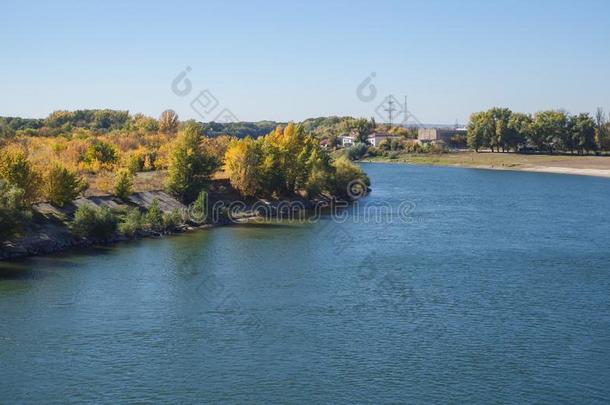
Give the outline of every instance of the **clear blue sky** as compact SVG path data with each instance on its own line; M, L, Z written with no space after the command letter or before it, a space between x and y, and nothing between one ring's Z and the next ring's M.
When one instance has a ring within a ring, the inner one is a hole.
M209 89L224 107L228 108L241 120L300 120L308 117L334 115L372 116L383 94L409 95L409 109L424 123L464 122L471 112L495 106L506 106L518 111L533 112L541 109L562 108L572 112L593 112L598 105L610 110L610 2L606 0L574 1L551 0L447 1L168 1L48 1L4 0L0 13L0 115L42 117L57 109L102 108L124 109L156 116L166 108L174 108L182 118L198 118L188 104L201 90ZM191 67L192 94L181 98L170 90L171 80L187 66ZM380 93L375 101L366 103L356 97L356 87L372 72L376 73L373 83Z

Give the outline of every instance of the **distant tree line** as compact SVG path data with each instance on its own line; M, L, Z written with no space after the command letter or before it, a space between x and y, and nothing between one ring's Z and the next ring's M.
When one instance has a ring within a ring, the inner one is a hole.
M493 108L487 111L471 114L467 135L468 146L474 150L489 149L493 152L524 151L536 151L549 153L564 152L583 154L595 151L606 151L610 149L610 143L608 137L610 133L605 114L599 109L594 119L589 113L569 114L560 110L541 111L532 115L514 112L507 108Z

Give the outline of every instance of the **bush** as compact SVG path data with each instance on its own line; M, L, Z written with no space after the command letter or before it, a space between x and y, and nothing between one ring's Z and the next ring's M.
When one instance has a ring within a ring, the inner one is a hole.
M339 158L332 163L335 168L335 172L333 182L333 191L336 196L349 199L352 199L358 192L354 193L354 190L350 190L350 185L352 185L356 182L363 187L369 188L370 184L370 180L361 168L345 158ZM365 193L363 189L361 195Z
M28 215L23 209L23 190L16 187L3 180L0 180L0 240L4 240L18 233L27 219Z
M146 228L155 231L162 231L164 224L163 213L160 208L158 200L154 199L151 204L147 212L144 216L144 224Z
M206 191L201 191L196 199L191 206L189 218L193 223L202 224L207 222L209 218L208 203L208 195Z
M351 160L358 160L365 156L368 151L368 147L365 143L358 142L353 145L347 149L346 156Z
M117 173L114 180L113 191L113 195L121 199L125 200L132 194L133 190L133 183L134 177L133 173L126 169L120 169Z
M62 206L73 200L88 187L87 183L74 172L59 164L54 164L48 171L45 176L44 193L45 198L52 204Z
M179 226L183 225L184 221L183 216L180 211L174 210L170 213L163 214L163 230L167 232L171 232L177 230Z
M93 144L88 147L85 153L84 161L90 164L96 162L96 161L102 164L107 164L116 162L117 158L117 154L115 148L111 145L103 141L96 140Z
M40 193L40 175L35 172L31 164L23 153L19 151L15 152L4 151L0 157L0 178L12 185L22 190L22 200L25 205L30 205L36 201Z
M129 208L125 213L118 226L118 229L120 233L126 236L131 237L135 236L142 228L143 223L142 214L138 208Z
M81 236L105 239L111 236L116 232L118 220L114 213L107 207L95 208L85 203L84 205L80 206L75 213L71 226L72 230L77 234Z

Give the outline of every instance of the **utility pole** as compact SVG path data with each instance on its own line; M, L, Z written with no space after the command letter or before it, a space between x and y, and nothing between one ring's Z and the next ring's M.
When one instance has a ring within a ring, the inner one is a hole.
M384 110L388 112L389 122L390 126L392 126L392 124L393 112L397 110L396 109L394 106L392 95L390 93L390 95L388 98L388 108L387 108Z
M405 94L404 103L404 121L405 127L408 122L409 115L408 108L407 100L407 96Z

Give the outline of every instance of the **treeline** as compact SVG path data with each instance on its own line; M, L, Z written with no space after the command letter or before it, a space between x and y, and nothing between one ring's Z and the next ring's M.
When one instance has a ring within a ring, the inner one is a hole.
M225 157L225 170L232 184L242 195L249 196L259 195L268 196L278 196L293 195L302 192L311 198L325 193L333 196L348 197L348 184L356 179L364 186L370 185L368 177L360 169L345 158L333 160L328 152L320 147L318 139L310 134L306 134L303 126L290 123L285 127L279 127L268 135L255 139L247 138L230 142Z
M186 204L199 200L216 172L224 169L235 188L245 196L286 197L303 194L311 198L321 195L348 197L347 187L354 179L367 186L370 182L361 169L345 159L333 160L312 135L304 133L303 127L291 123L255 140L249 136L241 140L228 136L208 137L202 124L192 121L180 122L176 114L166 110L157 121L158 129L148 128L102 134L77 129L59 136L21 135L3 140L0 154L0 238L5 238L18 232L31 216L33 204L44 201L60 207L74 200L90 186L88 178L95 183L96 188L125 200L132 194L136 172L164 169L166 190ZM139 229L135 223L143 223L145 229L162 229L160 223L135 221L135 213L112 213L116 218L105 211L93 211L81 208L74 221L89 222L89 226L74 224L75 229ZM177 223L176 215L162 218L163 227L171 227ZM68 120L60 126L73 125L74 121Z
M553 153L558 151L582 154L594 151L606 151L610 149L610 128L603 111L599 108L595 118L587 113L573 115L559 110L543 111L533 114L516 113L506 108L493 108L489 110L472 114L469 121L467 136L468 146L477 151L488 148L492 151L528 151L533 150L541 152Z

